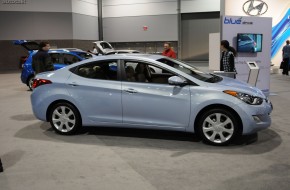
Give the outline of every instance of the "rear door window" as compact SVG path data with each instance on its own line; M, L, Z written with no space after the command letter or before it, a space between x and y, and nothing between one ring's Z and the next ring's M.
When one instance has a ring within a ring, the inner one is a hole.
M79 66L70 70L74 72L74 73L82 77L87 78L105 80L117 80L118 76L118 65L117 60L111 60L107 61L99 61L86 64Z

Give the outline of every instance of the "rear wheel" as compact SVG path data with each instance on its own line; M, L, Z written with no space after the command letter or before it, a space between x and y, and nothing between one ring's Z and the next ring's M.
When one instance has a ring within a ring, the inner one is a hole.
M52 107L50 111L49 120L51 125L56 132L63 135L70 135L76 133L77 131L81 126L81 119L80 115L78 111L75 107L68 103L64 102L65 103L58 103Z
M33 84L34 76L33 76L29 77L29 79L27 81L27 85L31 91L32 90L33 90L32 86Z
M234 140L241 135L242 129L239 122L231 112L225 109L221 109L217 108L216 109L212 109L207 111L203 113L198 123L198 131L204 142L214 145L224 145L228 144Z

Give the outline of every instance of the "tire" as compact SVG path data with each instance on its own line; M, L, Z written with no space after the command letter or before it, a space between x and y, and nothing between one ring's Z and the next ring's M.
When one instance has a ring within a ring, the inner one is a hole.
M27 81L27 85L31 91L33 90L32 86L34 78L34 76L33 76L29 77L29 79Z
M240 136L242 132L242 127L239 122L236 118L234 114L233 114L229 111L225 109L214 108L203 113L198 122L197 130L198 130L199 135L205 143L219 146L226 145L232 142Z
M58 103L53 106L50 111L49 117L49 121L52 127L58 134L65 135L71 135L76 133L81 126L82 124L80 115L78 111L78 110L72 105L68 103L64 102L62 103Z

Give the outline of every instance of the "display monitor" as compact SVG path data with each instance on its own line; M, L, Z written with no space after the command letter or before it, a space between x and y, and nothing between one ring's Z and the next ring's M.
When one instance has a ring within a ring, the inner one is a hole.
M263 36L262 34L244 33L238 33L237 36L237 52L250 52L248 53L262 52L262 46Z

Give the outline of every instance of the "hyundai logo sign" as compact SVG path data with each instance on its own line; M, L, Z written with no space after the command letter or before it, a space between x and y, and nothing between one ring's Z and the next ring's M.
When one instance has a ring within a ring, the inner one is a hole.
M258 16L262 15L266 13L268 9L268 6L264 1L260 0L249 0L245 2L243 6L243 10L247 15L254 16Z

